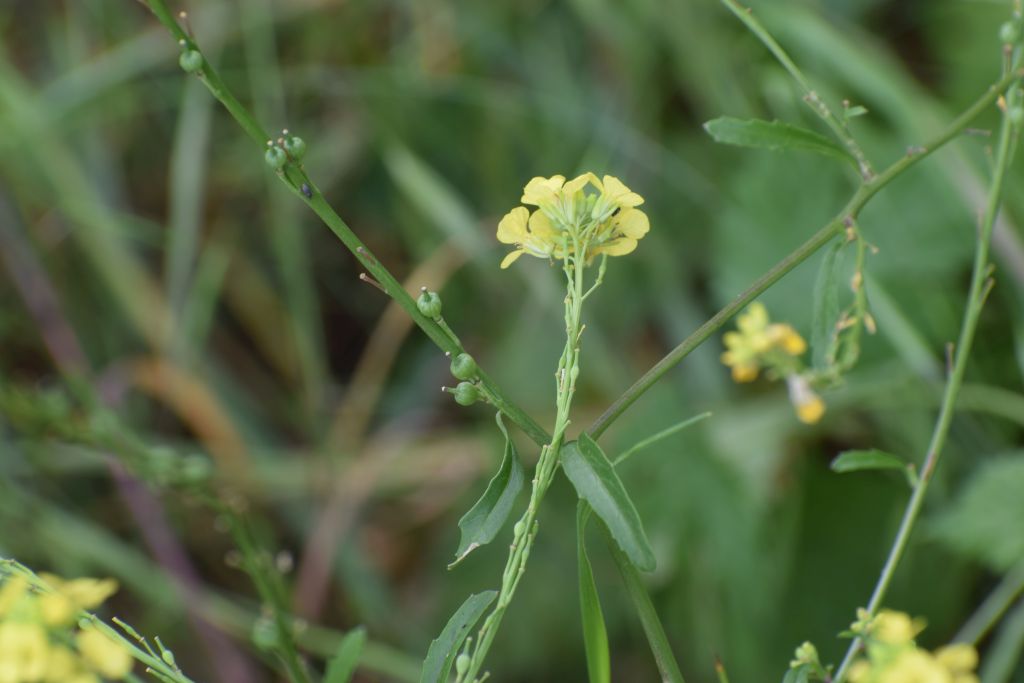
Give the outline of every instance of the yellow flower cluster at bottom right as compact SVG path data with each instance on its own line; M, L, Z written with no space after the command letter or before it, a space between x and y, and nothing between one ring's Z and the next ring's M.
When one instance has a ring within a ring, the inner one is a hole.
M917 646L914 639L923 628L923 624L903 613L884 610L872 619L862 611L858 621L853 624L853 631L864 638L866 645L866 656L856 661L849 671L849 683L978 683L978 678L974 672L978 663L978 655L973 646L965 644L954 644L940 648L933 653Z

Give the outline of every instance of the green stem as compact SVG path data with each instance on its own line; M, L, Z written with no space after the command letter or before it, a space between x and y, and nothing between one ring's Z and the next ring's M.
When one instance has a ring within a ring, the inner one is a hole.
M573 256L567 257L564 268L567 279L567 293L565 301L566 342L556 373L556 420L551 441L543 447L535 471L531 495L527 510L515 525L514 538L502 578L502 583L495 607L485 620L477 636L469 666L464 674L458 677L457 683L476 680L505 612L525 571L530 551L536 537L539 523L537 518L542 500L552 481L557 470L560 449L567 427L579 369L579 340L581 332L581 317L584 294L583 283L584 267L582 255L586 252L577 246Z
M920 476L908 503L892 546L867 606L868 613L873 616L882 604L896 569L904 554L927 492L945 445L982 308L993 283L990 276L989 256L992 232L997 215L1014 132L1008 117L1003 116L998 143L995 167L984 213L979 230L966 309L962 322L951 369L944 393L941 407L924 461L920 469ZM861 639L854 639L834 677L834 683L841 683L861 645ZM1011 90L1008 100L1011 104L1017 99ZM1011 71L1014 80L1020 75Z
M1005 614L1016 600L1024 594L1024 562L1020 562L1011 570L964 624L953 638L952 642L968 643L976 646Z
M742 6L734 0L720 0L762 43L775 57L801 88L804 92L804 100L827 125L855 158L863 180L868 182L873 176L872 167L859 145L849 131L845 123L836 117L826 103L811 86L810 82L795 63L767 30L754 16L751 9Z
M1020 76L1020 71L1008 74L987 90L985 94L924 146L915 149L860 186L840 213L806 241L769 270L667 354L612 403L587 431L595 440L634 402L672 368L725 324L728 320L772 285L815 253L837 235L845 230L847 219L856 219L860 212L874 196L912 166L930 155L954 138L975 118L996 100L1005 89Z

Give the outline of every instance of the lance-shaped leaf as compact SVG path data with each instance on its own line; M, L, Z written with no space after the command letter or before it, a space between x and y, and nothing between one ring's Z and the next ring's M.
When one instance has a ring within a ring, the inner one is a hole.
M636 567L643 571L652 571L655 567L655 557L645 533L637 510L611 463L597 444L584 432L577 441L565 445L561 450L561 465L581 499L585 500L604 522L622 550Z
M496 422L505 439L504 456L499 470L491 480L483 495L463 517L459 522L461 537L455 560L447 568L453 568L475 549L492 541L507 521L512 512L516 499L524 484L525 474L516 449L501 418L501 413L496 413Z
M747 120L730 117L721 117L704 123L704 128L717 142L726 144L777 151L784 150L797 150L813 152L852 163L856 167L856 159L843 147L829 138L807 129L782 122L753 119Z
M577 552L581 615L589 683L610 683L610 658L607 632L597 589L585 544L585 534L586 526L591 510L587 502L582 501L578 502L577 520Z
M430 645L421 674L420 683L446 683L453 663L460 648L473 627L497 595L497 591L487 591L482 593L471 595L460 607L450 619L441 633Z
M900 458L889 453L875 449L853 450L840 453L832 462L830 466L833 471L842 473L865 470L894 469L903 471L910 486L915 486L917 478L910 465Z
M822 371L829 366L835 355L836 325L839 315L839 302L838 289L841 260L839 254L844 244L842 240L836 240L825 253L817 278L814 294L811 344L814 368Z
M329 663L322 683L349 683L355 671L366 640L366 630L360 627L353 630L345 635L336 653Z

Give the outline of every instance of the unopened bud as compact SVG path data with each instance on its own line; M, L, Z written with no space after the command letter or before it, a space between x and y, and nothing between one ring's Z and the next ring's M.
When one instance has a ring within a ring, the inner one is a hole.
M451 392L456 402L461 405L468 406L480 400L480 393L477 386L467 381L463 381L458 384Z
M273 145L268 148L265 154L265 161L270 167L276 170L280 170L287 163L288 159L287 153L279 146Z
M202 54L196 50L191 49L183 51L179 57L179 65L185 72L191 74L199 72L203 66L204 60Z
M441 299L437 293L429 290L424 287L421 294L417 300L417 307L420 313L424 316L431 319L436 319L441 316L442 308L442 304Z
M452 359L450 367L451 372L454 377L461 380L470 380L476 377L478 368L473 358L467 353L460 353Z

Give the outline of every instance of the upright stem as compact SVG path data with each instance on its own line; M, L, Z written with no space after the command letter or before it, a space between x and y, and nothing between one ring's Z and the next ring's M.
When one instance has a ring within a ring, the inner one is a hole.
M581 314L584 295L584 267L582 253L577 244L574 255L568 256L563 266L568 285L565 305L566 343L556 371L556 419L551 441L542 447L541 454L536 466L531 495L527 510L514 527L514 538L502 577L502 583L496 604L479 631L469 666L456 681L475 681L498 629L503 616L525 571L531 547L535 540L539 525L537 518L542 500L552 481L557 470L560 448L570 421L569 416L579 369L579 340L581 332Z
M997 215L1014 132L1009 117L1003 116L998 144L995 167L984 214L979 228L970 287L965 311L949 377L947 381L939 414L921 470L920 476L905 510L893 544L867 606L870 615L874 615L882 604L896 569L905 552L912 530L921 510L924 499L945 445L982 308L993 283L990 272L989 256L992 232ZM838 683L842 681L861 645L861 639L854 639L832 681ZM1008 99L1011 104L1017 100L1015 89L1011 89Z

